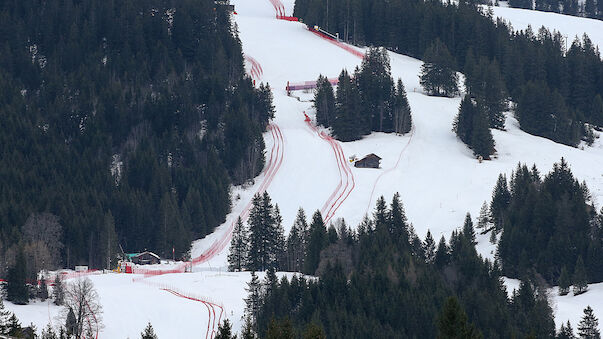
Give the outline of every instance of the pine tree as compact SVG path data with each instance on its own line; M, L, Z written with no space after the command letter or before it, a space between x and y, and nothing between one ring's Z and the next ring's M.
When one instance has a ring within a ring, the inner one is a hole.
M46 282L46 279L44 275L42 275L40 279L40 284L39 288L38 297L41 301L45 301L48 298L49 294Z
M59 306L63 305L64 299L64 291L63 287L62 280L58 274L55 277L53 289L52 288L53 294L53 301L55 305Z
M421 67L420 84L429 95L452 97L458 94L458 76L454 69L454 59L444 44L438 38L426 51L423 59L424 63Z
M215 339L236 339L236 333L233 337L232 330L232 326L229 320L225 319L222 324L219 325L218 332L214 338Z
M61 339L65 338L63 336L59 337L57 335L52 327L50 323L42 330L42 331L40 339Z
M482 232L486 231L490 222L490 214L488 205L486 201L484 201L480 210L480 213L478 219L478 224L477 228L481 230L482 230Z
M556 337L556 339L576 339L576 337L574 333L570 323L568 319L567 325L563 324L563 322L558 333Z
M578 295L584 293L588 288L588 280L583 260L581 256L579 256L576 263L572 279L573 283L573 289L574 295Z
M271 235L271 243L270 247L271 257L270 267L279 269L286 265L286 242L284 233L284 229L282 223L282 217L278 205L275 205L273 212L273 218L274 222L272 226Z
M317 87L314 98L314 106L316 109L316 120L318 125L322 125L326 127L331 127L335 117L335 98L332 84L329 82L328 78L320 75L317 81Z
M473 124L470 147L473 151L475 156L485 159L490 159L490 157L494 152L494 142L492 134L489 128L487 113L483 110L483 106L478 104L476 107L476 113L473 118Z
M506 177L504 174L500 174L497 180L496 186L493 191L492 200L490 206L490 212L492 216L492 219L497 230L502 229L504 219L506 212L511 200L511 194L509 190Z
M453 122L453 130L463 143L470 145L472 140L473 130L474 124L473 123L474 117L476 113L477 108L472 99L469 95L465 95L465 96L461 102L458 113Z
M76 335L78 329L76 328L78 327L76 317L74 312L72 308L70 307L67 315L65 325L67 337L71 337L72 335Z
M466 339L483 338L479 332L473 325L469 323L467 315L455 297L449 297L446 301L442 308L441 314L438 319L438 339L447 339L460 338Z
M465 219L463 229L463 236L472 244L476 244L476 236L471 217L470 213L467 213Z
M301 235L298 227L295 222L289 233L287 240L287 251L286 249L287 257L287 270L296 272L300 272L302 267L303 244Z
M28 303L29 297L29 292L26 283L26 262L23 248L19 248L17 255L15 264L8 271L6 282L6 295L7 299L15 304L24 305Z
M2 298L0 298L0 334L8 334L9 328L10 319L12 314L10 311L6 310L4 304L2 300Z
M249 243L248 268L252 270L264 270L276 264L275 248L278 236L276 214L270 198L267 192L262 195L257 194L252 201L252 206L249 217Z
M312 218L312 222L310 225L310 234L304 266L304 273L313 275L318 267L320 259L320 252L328 245L327 232L324 222L320 213L317 209Z
M253 327L253 323L252 322L251 317L247 316L246 315L244 324L241 333L241 338L244 339L256 339L257 337Z
M391 74L391 68L388 53L385 48L378 48L370 47L366 53L355 79L360 94L363 117L359 120L367 124L362 129L362 134L367 134L371 131L390 132L394 130L393 121L390 106L390 102L395 90Z
M358 114L359 100L360 100L358 90L356 84L351 79L347 71L343 70L339 76L336 97L336 112L335 119L332 124L334 134L338 140L345 141L351 141L359 139L362 134L362 120Z
M156 335L152 326L150 322L149 322L142 333L141 334L141 339L158 339L157 335Z
M438 244L437 251L436 249L435 264L439 267L443 267L447 265L449 263L450 259L450 249L447 244L444 236L442 235Z
M392 106L393 113L394 133L405 134L411 131L412 127L412 121L411 110L410 106L408 102L407 95L404 85L401 79L398 79Z
M559 283L559 295L563 296L568 294L571 283L570 277L565 266L563 266L563 267L560 274Z
M248 239L249 235L240 217L239 216L236 223L232 233L232 237L231 242L230 251L228 255L228 267L229 271L242 271L245 267L247 263L247 254L249 249L248 244Z
M250 323L256 325L257 317L260 311L262 299L262 295L261 284L254 270L251 273L251 280L247 284L246 292L248 292L248 296L245 300L245 316L249 319Z
M598 320L595 316L591 307L587 306L584 310L584 314L578 326L578 334L581 339L601 339L600 333L598 329Z
M432 236L430 231L428 230L425 240L423 244L423 251L425 255L425 261L428 263L432 263L435 261L436 255L436 251L435 242Z

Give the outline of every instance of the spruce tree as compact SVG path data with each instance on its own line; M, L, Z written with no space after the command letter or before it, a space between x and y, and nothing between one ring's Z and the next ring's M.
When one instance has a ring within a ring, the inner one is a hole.
M490 222L490 214L488 205L486 201L484 201L481 208L480 209L480 213L478 219L478 223L477 228L481 230L481 232L482 232L486 231L488 226Z
M481 105L476 105L476 113L473 118L473 125L470 146L475 156L485 159L490 159L490 156L495 152L493 137L488 124L487 113L483 110Z
M412 121L411 110L410 106L408 102L407 95L404 85L401 79L398 79L394 97L393 96L392 112L393 116L394 132L401 134L405 134L411 131L412 127Z
M217 334L214 337L214 339L235 339L236 337L236 333L233 337L232 329L232 325L228 319L224 319L224 321L219 325Z
M559 295L564 296L562 295L566 295L569 293L569 289L571 285L571 280L568 272L565 266L563 266L563 267L560 274L559 283Z
M252 206L249 217L249 243L248 268L252 270L264 270L277 264L276 248L278 241L279 234L276 217L280 217L275 211L268 193L264 192L262 195L256 194L252 201Z
M443 267L447 265L449 263L450 259L450 249L447 244L444 235L442 235L438 244L437 251L436 249L435 264L439 267Z
M425 255L425 261L428 263L432 263L435 261L436 255L436 247L435 242L432 236L430 231L428 229L428 231L423 244L423 251Z
M302 338L305 339L325 339L327 338L323 328L319 326L314 323L309 323L306 327L303 333Z
M591 307L587 306L584 310L584 314L578 326L578 333L581 339L601 339L600 333L598 327L598 320L595 316Z
M469 95L465 95L465 96L461 102L458 113L453 122L453 130L462 142L467 145L471 145L474 124L473 123L474 117L476 113L477 108L472 99Z
M60 277L58 273L55 277L53 289L52 288L53 294L53 301L55 305L59 306L63 305L64 299L64 288L62 283L62 279Z
M438 339L451 339L455 338L472 339L483 338L479 332L473 325L469 323L467 315L459 303L456 297L449 297L446 301L442 308L442 310L438 319Z
M66 319L65 326L67 336L70 337L77 334L78 328L77 329L78 326L75 314L72 308L70 306L69 308Z
M286 241L284 233L284 229L282 223L282 217L277 203L273 210L273 218L274 222L271 228L271 238L270 253L271 259L269 267L279 269L286 265Z
M48 289L46 282L46 279L44 275L42 275L40 279L40 283L38 293L38 298L42 301L46 301L44 300L48 299L49 294Z
M558 333L556 337L556 339L576 339L576 337L571 326L571 324L568 319L567 325L563 324L563 322Z
M581 256L579 256L576 263L572 279L573 283L573 289L574 295L578 295L584 293L588 288L588 280L583 260Z
M335 119L332 124L334 134L338 140L345 141L351 141L359 139L362 134L362 120L359 114L359 104L360 100L358 90L356 84L351 79L347 71L343 70L339 77L336 96L336 110Z
M318 267L320 259L320 252L328 245L327 232L322 216L318 210L313 215L311 224L310 225L310 234L304 266L304 273L313 275Z
M438 38L426 49L423 59L424 63L421 67L420 84L429 95L452 97L458 94L458 76L454 69L454 59L444 44Z
M332 84L329 81L327 77L320 75L317 81L317 88L314 97L314 106L316 109L316 120L317 124L327 127L331 127L333 122L335 118L335 98Z
M470 213L467 213L465 219L463 229L463 235L467 240L470 243L474 245L476 244L476 236L471 217Z
M246 290L248 294L247 298L245 300L245 315L253 325L255 333L255 326L259 312L261 307L262 297L262 287L260 282L254 270L251 273L251 280L247 284Z
M232 233L230 251L228 255L228 267L229 271L242 271L245 267L247 263L248 245L248 239L249 235L240 217L239 216L236 223Z
M241 333L241 338L244 339L256 339L257 337L255 330L254 332L254 327L252 322L251 317L247 316L246 315L244 324Z
M507 209L510 203L511 199L511 194L508 186L506 177L504 174L500 174L497 180L497 182L493 191L491 204L490 205L490 211L492 218L494 224L497 230L502 229L503 223Z
M8 271L6 282L6 298L15 304L24 305L28 303L29 297L29 292L26 283L26 262L23 248L19 248L15 263Z
M372 131L389 132L394 131L393 121L390 106L390 102L395 90L391 74L391 68L388 53L385 48L378 48L370 47L362 61L359 72L356 73L356 80L361 100L362 116L359 122L367 123L362 128L362 133L367 134Z
M11 314L12 314L10 311L6 310L3 301L1 297L0 300L0 334L8 334L9 322L10 322Z
M157 335L156 335L152 326L150 322L149 322L141 334L141 339L158 339Z
M286 269L290 271L300 272L302 267L302 259L303 247L302 238L298 227L295 222L289 233L287 240L286 248L287 258L287 265Z

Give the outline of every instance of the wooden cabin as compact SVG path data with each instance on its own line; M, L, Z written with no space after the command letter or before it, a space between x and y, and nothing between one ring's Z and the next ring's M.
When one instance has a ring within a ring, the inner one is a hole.
M131 256L130 257L131 262L135 264L143 265L152 264L159 264L160 262L160 257L156 254L152 252L148 251L146 251L141 253L137 253Z
M354 165L357 168L380 168L380 162L381 158L373 153L372 153L355 162Z

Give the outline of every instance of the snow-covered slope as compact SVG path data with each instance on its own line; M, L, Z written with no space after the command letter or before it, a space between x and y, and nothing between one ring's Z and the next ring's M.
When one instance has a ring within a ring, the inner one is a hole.
M587 183L599 209L603 200L603 145L599 138L594 146L581 149L568 147L522 132L513 116L507 116L506 131L493 131L498 157L480 164L452 132L452 121L458 109L460 98L437 98L424 95L419 86L420 61L390 52L393 77L402 79L407 89L414 122L413 132L403 136L375 133L359 141L340 144L329 139L304 120L304 113L314 116L310 93L295 93L300 100L286 95L286 83L314 80L321 74L335 78L344 67L351 71L362 62L360 58L308 31L302 23L276 20L270 0L232 0L238 14L233 17L239 30L244 52L261 66L261 72L254 71L256 80L271 83L277 113L273 122L282 133L282 138L276 138L273 129L266 133L268 168L251 186L233 188L233 211L226 222L211 235L193 245L193 257L199 256L219 240L227 238L231 223L246 210L254 193L266 189L281 209L285 230L289 231L298 208L303 207L308 215L326 206L332 221L342 216L354 228L366 213L371 213L376 199L383 194L388 201L396 191L400 193L409 219L422 238L429 228L437 239L443 234L448 237L453 229L460 227L466 212L477 215L483 201L488 201L499 172L510 174L518 162L534 163L545 173L562 157L566 158L576 176ZM224 317L233 321L235 330L240 330L245 283L249 278L249 273L225 273L227 248L194 268L195 273L172 274L142 279L142 276L112 274L91 276L99 292L105 310L103 338L137 337L149 320L161 338L198 337L208 329L207 305L159 289L160 285L170 285L175 290L210 298L225 309ZM584 296L556 298L557 322L578 318L586 304L598 300L601 305L593 305L599 317L603 317L603 288L596 284ZM40 329L58 313L58 307L39 303L28 306L6 304L24 323L35 322ZM528 12L534 19L524 19L535 27L545 24L558 29L565 20L570 28L587 30L593 41L600 41L603 29L587 28L586 20L564 16L553 19L538 19L542 13ZM373 152L383 158L380 169L355 169L345 160L353 155L361 157ZM511 21L516 28L521 28L522 11L495 7L495 13ZM478 250L484 255L492 258L494 248L487 243L487 236L479 236ZM293 0L284 3L289 15L292 11ZM575 34L567 28L565 34ZM579 25L572 20L581 20Z

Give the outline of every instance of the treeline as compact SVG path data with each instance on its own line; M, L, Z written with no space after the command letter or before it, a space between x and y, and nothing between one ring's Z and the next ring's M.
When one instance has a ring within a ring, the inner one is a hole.
M411 111L404 86L400 78L396 85L391 75L390 61L387 51L383 48L370 48L367 52L360 67L351 75L344 69L339 76L336 95L334 94L332 85L326 77L319 76L314 100L317 124L332 128L334 134L339 140L346 141L356 140L373 132L399 133L404 134L410 132L412 125Z
M535 2L523 0L510 0L508 3L510 7L528 9L533 9L541 11L558 13L575 16L581 16L589 18L603 20L603 0L586 0L583 2L576 0L535 0Z
M543 176L534 165L530 170L527 166L519 164L513 173L508 184L506 177L501 174L494 189L489 213L493 224L493 232L498 233L502 232L498 246L498 255L504 275L513 278L534 277L541 277L551 284L560 286L562 295L567 293L570 285L574 285L574 294L585 292L587 283L603 281L603 212L598 215L585 183L580 184L574 177L566 161L562 158L560 162L553 165L552 171Z
M263 285L256 278L248 284L247 315L256 322L249 327L257 329L261 338L299 338L310 328L314 328L318 337L339 338L399 338L416 337L427 338L459 336L465 338L504 338L533 336L539 338L554 338L555 332L552 311L548 304L545 289L533 281L525 280L509 300L502 280L502 273L497 264L482 259L475 250L475 233L470 215L461 229L454 231L447 242L443 236L437 244L430 233L421 241L406 218L399 196L395 195L389 207L383 198L379 199L372 218L366 218L354 232L343 226L332 234L323 229L323 249L320 253L316 273L320 279L312 279L296 276L279 280L269 272ZM289 333L286 337L270 335L271 333Z
M178 257L188 251L191 241L207 234L223 221L230 208L229 188L231 183L241 184L259 174L264 162L262 133L274 111L270 89L267 85L256 89L245 75L240 41L226 9L210 0L78 1L13 0L0 3L0 169L3 184L0 193L0 252L8 266L14 265L15 252L42 244L55 256L46 266L86 264L92 267L108 267L120 244L127 253L148 249L170 257L173 249ZM44 230L46 221L60 226L53 244L26 229L28 219L44 221L33 230Z
M503 91L517 104L515 112L522 129L529 133L545 137L564 144L575 146L584 138L592 139L591 125L603 126L603 63L597 49L587 36L573 41L568 51L564 50L567 43L559 32L553 33L542 27L536 34L530 27L524 31L513 32L511 26L499 19L493 20L491 12L485 13L473 3L448 4L441 1L397 0L333 0L328 2L309 0L297 0L295 6L295 15L303 19L308 25L318 25L332 32L339 32L340 37L346 41L357 44L384 46L389 49L431 62L429 49L438 39L451 56L445 66L466 75L469 84L479 84L475 70L476 65L486 61L492 65L487 72L500 75L504 86Z

